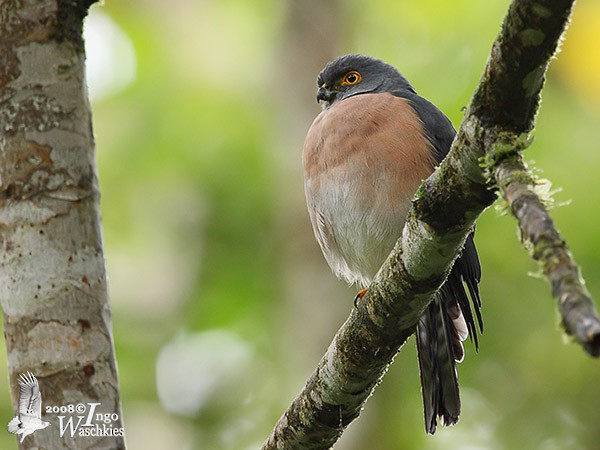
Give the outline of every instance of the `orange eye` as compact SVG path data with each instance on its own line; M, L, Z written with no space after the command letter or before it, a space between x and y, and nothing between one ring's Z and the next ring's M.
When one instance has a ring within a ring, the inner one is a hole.
M346 73L343 79L341 84L345 86L355 85L361 81L362 77L360 73L356 71L351 71L347 73Z

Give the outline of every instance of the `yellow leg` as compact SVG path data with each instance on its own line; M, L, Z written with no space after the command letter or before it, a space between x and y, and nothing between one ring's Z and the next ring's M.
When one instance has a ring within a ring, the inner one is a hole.
M356 295L354 299L354 306L357 307L358 303L365 295L367 291L367 289L361 289Z

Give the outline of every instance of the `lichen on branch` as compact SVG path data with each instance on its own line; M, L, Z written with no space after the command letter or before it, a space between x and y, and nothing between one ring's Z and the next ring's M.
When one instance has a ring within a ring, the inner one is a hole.
M492 173L503 197L507 202L513 215L517 219L522 241L530 251L531 257L539 263L543 274L551 284L553 296L557 302L562 324L566 333L574 338L591 356L600 357L600 320L593 302L582 278L580 269L575 262L567 244L556 228L542 200L536 192L536 181L524 163L520 152L516 150L494 165Z

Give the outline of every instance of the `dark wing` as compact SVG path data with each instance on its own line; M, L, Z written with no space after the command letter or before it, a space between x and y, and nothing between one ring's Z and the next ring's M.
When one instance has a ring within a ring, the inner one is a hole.
M464 354L462 342L468 333L477 348L478 344L477 327L483 332L483 326L480 309L481 303L478 286L481 276L481 270L472 232L467 237L461 254L456 261L446 281L419 321L416 334L424 408L426 432L432 434L436 431L438 416L444 425L451 425L457 422L460 412L460 402L456 362L462 361ZM448 153L456 132L450 120L432 103L410 91L398 91L393 94L408 99L423 122L424 131L433 148L435 161L438 165Z
M481 267L474 240L475 228L467 237L461 254L456 261L446 283L446 293L442 292L445 297L454 297L458 303L465 318L471 339L478 345L477 334L473 313L474 311L480 331L483 331L483 322L481 318L481 299L479 295L479 282L481 278ZM452 123L433 103L411 92L407 92L404 96L411 101L415 110L423 122L426 134L434 149L436 164L441 163L448 153L456 132ZM473 307L472 310L465 289L465 284L471 297Z
M41 412L42 404L41 395L38 382L35 376L29 372L25 374L21 374L18 381L20 386L19 409L19 416L29 416L41 419Z
M395 95L406 98L411 101L414 109L424 124L424 129L435 151L434 156L437 164L441 163L449 151L455 136L456 132L452 123L436 106L427 100L412 92L406 91L398 91Z
M451 273L446 283L447 287L446 293L442 292L445 297L454 297L458 303L464 316L471 338L477 347L478 343L477 332L473 315L475 313L480 331L483 331L483 323L481 315L481 301L478 287L481 277L481 268L474 240L474 230L467 237L461 254L455 263ZM423 122L425 132L434 149L435 159L437 164L441 163L450 150L451 145L454 139L456 132L451 122L437 107L427 100L411 92L402 92L400 96L405 97L411 101L415 110ZM473 308L471 308L465 288L465 284L472 300Z

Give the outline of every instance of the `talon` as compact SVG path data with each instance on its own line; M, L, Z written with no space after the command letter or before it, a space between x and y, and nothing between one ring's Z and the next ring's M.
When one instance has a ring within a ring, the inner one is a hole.
M358 306L358 302L364 297L368 289L361 289L356 295L354 299L354 307L356 307Z

